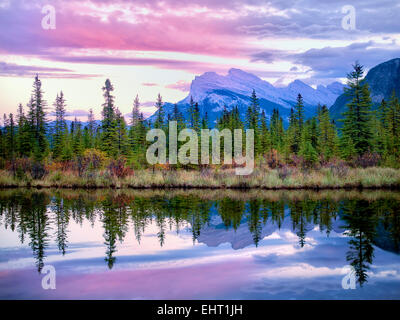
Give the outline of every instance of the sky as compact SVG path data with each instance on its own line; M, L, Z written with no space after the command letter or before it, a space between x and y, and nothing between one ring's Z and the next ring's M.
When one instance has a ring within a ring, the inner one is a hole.
M236 232L231 229L227 230L221 218L212 217L211 226L203 227L198 241L194 242L190 226L184 228L178 233L174 230L167 230L164 245L160 247L158 235L159 228L155 221L147 224L139 245L135 237L134 228L130 223L123 241L117 243L115 265L110 271L105 260L104 227L100 219L77 221L70 219L67 229L68 248L66 254L62 255L57 247L55 235L47 237L45 252L45 265L55 266L56 274L56 290L43 290L41 285L44 275L37 272L29 241L21 245L19 233L8 228L0 227L0 298L6 299L286 299L398 299L400 280L400 256L375 246L373 263L368 271L368 280L364 287L349 291L342 288L342 280L348 271L346 256L349 250L349 238L343 235L342 220L331 221L334 227L329 236L316 226L308 229L305 246L300 248L298 237L292 229L292 222L287 214L280 229L270 221L262 229L263 238L256 248L246 220L242 222ZM245 245L235 248L235 241ZM57 221L54 215L50 221Z
M396 0L342 0L332 1L310 0L165 0L0 0L0 113L15 113L19 102L25 106L29 99L35 74L39 74L50 112L57 93L62 90L67 101L68 117L86 121L88 110L92 108L97 118L101 117L102 87L106 79L110 79L115 89L116 105L127 117L131 110L134 98L139 95L142 112L147 116L154 112L154 102L159 92L165 101L177 102L186 97L194 77L208 71L224 74L232 67L253 73L275 85L283 86L298 78L311 85L327 84L337 80L343 81L356 59L368 69L387 60L400 57L400 2ZM347 10L348 6L354 7L354 16ZM49 4L54 10L54 15L48 9Z

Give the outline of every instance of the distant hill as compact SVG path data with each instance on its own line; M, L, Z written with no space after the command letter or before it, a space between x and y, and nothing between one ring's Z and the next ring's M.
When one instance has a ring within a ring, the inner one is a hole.
M380 64L369 70L365 78L365 80L369 85L373 104L375 108L381 103L382 99L389 100L394 89L399 97L400 91L400 58L396 58ZM342 118L342 114L346 109L346 105L349 101L349 97L343 93L336 99L335 103L331 106L330 111L331 117L336 120L340 119Z

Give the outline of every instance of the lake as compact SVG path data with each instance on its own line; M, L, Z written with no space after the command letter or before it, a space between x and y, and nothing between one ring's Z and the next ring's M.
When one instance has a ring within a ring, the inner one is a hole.
M342 190L316 191L206 190L44 190L10 189L0 191L0 299L400 299L400 191L360 191ZM55 289L45 289L43 282L50 267L54 272Z

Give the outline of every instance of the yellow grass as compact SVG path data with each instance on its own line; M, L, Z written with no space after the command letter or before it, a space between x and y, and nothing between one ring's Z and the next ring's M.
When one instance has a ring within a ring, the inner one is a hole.
M256 169L250 176L237 176L233 169L221 170L190 171L184 170L171 171L165 170L143 170L137 171L132 175L119 179L105 171L99 171L88 177L79 177L76 173L56 171L50 173L40 180L34 180L28 175L22 179L14 178L12 174L5 170L0 171L0 187L18 187L71 188L188 188L246 188L283 189L312 188L318 189L331 188L351 188L360 187L365 188L400 187L400 169L372 167L364 169L360 168L349 169L344 176L340 176L329 168L324 168L319 170L303 171L292 168L288 174L282 174L276 169Z

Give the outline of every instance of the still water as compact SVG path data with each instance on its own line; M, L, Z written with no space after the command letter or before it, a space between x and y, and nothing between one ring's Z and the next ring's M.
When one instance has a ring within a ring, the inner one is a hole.
M157 191L143 190L111 191L33 190L18 189L14 190L0 190L0 299L400 299L400 193L391 191L326 191L322 192L290 191L228 191L193 190ZM48 266L54 267L56 288L44 290L41 284Z

